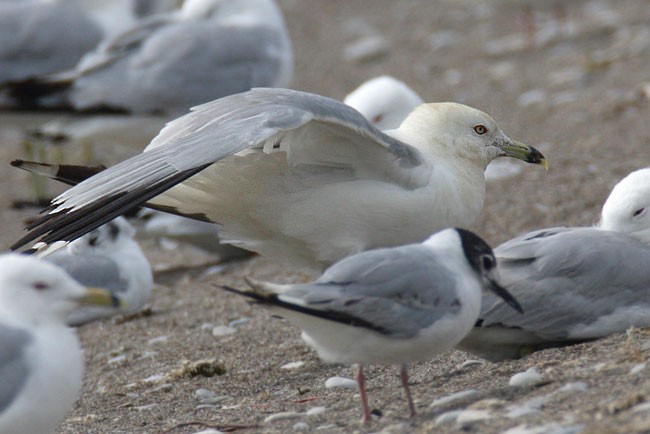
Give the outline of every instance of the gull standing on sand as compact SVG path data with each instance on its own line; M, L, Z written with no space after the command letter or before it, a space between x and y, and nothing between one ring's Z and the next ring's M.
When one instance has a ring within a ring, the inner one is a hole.
M66 317L79 305L114 305L119 301L106 291L97 289L85 289L60 268L35 258L16 254L5 254L0 256L0 349L0 433L5 434L48 434L53 432L73 406L81 389L84 363L83 356L78 339L74 331L65 324Z
M124 309L117 309L106 307L90 306L77 309L68 316L67 323L71 325L80 325L93 320L120 314L135 313L142 309L149 299L153 285L153 274L150 264L134 238L136 231L122 216L88 233L49 255L42 257L47 261L55 264L62 268L83 286L105 288L125 303Z
M31 231L12 247L17 248L37 239L48 244L60 240L69 242L132 208L143 204L217 223L222 241L274 258L294 261L321 270L346 256L376 247L400 245L424 240L435 231L455 225L470 226L483 208L485 192L484 169L493 158L507 156L546 166L546 161L540 151L509 139L492 118L478 110L456 103L424 104L416 108L398 129L382 132L373 127L359 112L337 100L288 89L256 89L205 104L167 125L143 152L83 181L54 199L51 206L30 225ZM26 162L14 161L14 166L25 167Z
M624 331L632 326L642 328L650 327L650 167L630 173L615 186L603 207L600 224L595 227L553 228L538 230L518 236L496 248L500 281L520 302L526 312L525 316L511 315L507 306L495 297L484 296L478 324L458 348L494 361L520 357L538 349L567 345L595 339Z
M186 0L181 10L144 19L124 32L103 41L97 49L85 56L74 70L41 80L38 91L33 82L28 89L12 88L9 93L22 104L38 106L53 101L56 106L63 99L63 104L82 111L104 109L137 113L151 113L177 116L186 112L192 106L259 86L284 87L289 85L293 71L293 58L291 44L282 13L273 0Z
M416 414L408 383L407 364L431 359L435 355L453 348L471 329L479 313L482 289L489 289L521 314L521 308L515 299L496 282L496 260L490 248L480 237L465 229L446 229L430 237L421 244L372 250L345 258L325 271L321 277L312 283L283 285L250 281L251 290L225 289L250 298L268 308L275 314L285 317L303 330L302 337L326 362L352 364L359 364L357 379L362 405L364 422L369 422L371 418L365 387L363 364L398 364L411 416Z

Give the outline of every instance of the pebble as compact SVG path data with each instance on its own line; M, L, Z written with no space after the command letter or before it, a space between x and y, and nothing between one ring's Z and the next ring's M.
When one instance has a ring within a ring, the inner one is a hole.
M125 355L119 355L108 360L107 363L110 364L116 364L126 360L127 356Z
M485 410L462 410L457 416L456 423L460 425L467 425L471 424L475 422L482 421L493 417L489 411Z
M220 326L217 326L212 329L212 335L216 337L223 336L235 333L236 329L232 327L228 326L222 326L224 325Z
M286 370L299 368L305 364L305 362L301 361L294 361L296 362L291 362L284 365L279 368L283 369L287 369Z
M158 381L164 377L164 375L162 374L154 374L150 376L143 379L142 380L143 383L154 383Z
M566 384L555 391L554 393L573 392L583 392L588 390L588 384L584 382L580 381L576 381L578 382L571 382Z
M464 410L455 410L453 411L445 412L436 418L435 423L437 425L452 423L456 422L458 415Z
M372 35L360 38L356 41L346 46L344 53L345 60L349 62L362 63L377 59L386 55L389 50L389 45L386 39L379 35Z
M139 411L146 411L151 410L159 406L159 404L157 403L153 403L151 404L140 406L135 407L136 410Z
M157 344L159 343L163 343L167 342L168 338L168 336L164 335L162 336L156 337L148 340L147 343L149 345Z
M292 430L293 428L293 431L301 432L305 432L310 430L310 426L305 422L297 422L297 423L293 425Z
M459 392L443 397L437 399L433 401L429 408L432 408L448 404L452 402L460 400L467 397L475 395L477 391L473 389L470 389Z
M476 359L471 359L462 363L459 368L461 369L465 369L471 367L477 366L481 366L485 364L485 361Z
M198 432L192 433L195 434L224 434L222 433L224 432L213 429L209 429L207 430L203 430Z
M304 413L308 416L314 416L321 415L325 413L327 409L325 406L315 406L317 407L313 407L308 410Z
M334 388L341 388L353 390L357 390L357 382L352 379L341 377L329 377L325 383L325 387L329 389Z
M292 412L279 412L281 413L276 413L268 416L264 419L264 423L271 423L277 421L284 420L293 419L301 417L304 413Z
M562 426L555 423L531 427L524 424L511 428L506 431L502 432L502 434L576 434L583 430L584 426L583 424L579 424L566 426Z
M517 100L517 104L521 107L528 107L532 105L537 104L543 103L546 98L546 94L543 90L537 89L533 89L519 95Z
M646 363L640 363L631 368L629 372L630 375L635 375L643 371L646 367Z
M515 374L510 378L509 383L510 386L532 386L539 383L543 381L542 375L538 372L536 367L532 367L524 372L522 372Z
M317 427L316 430L326 430L331 431L337 428L337 425L335 424L325 424Z
M173 390L173 385L169 383L164 383L152 389L151 388L151 392L158 392L156 391L168 392L172 390Z
M644 402L642 403L637 405L633 407L632 406L632 411L635 412L641 412L650 411L650 402Z
M230 327L235 328L247 323L252 319L248 317L243 317L232 321L227 325Z
M526 415L539 412L544 405L551 399L551 395L544 395L542 396L535 397L526 401L520 405L515 405L508 407L508 412L506 415L506 417L513 419Z

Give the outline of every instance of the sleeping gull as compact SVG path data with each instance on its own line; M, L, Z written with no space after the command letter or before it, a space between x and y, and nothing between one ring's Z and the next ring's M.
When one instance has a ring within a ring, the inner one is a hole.
M500 281L520 301L526 312L526 316L511 315L507 306L494 297L485 296L478 325L458 347L491 360L500 360L519 357L538 349L572 344L602 337L624 331L632 326L642 328L650 327L650 185L650 168L634 171L615 186L603 207L600 224L596 227L555 228L538 230L518 236L494 249L498 258Z
M381 130L398 128L401 123L414 108L424 102L419 95L403 82L387 75L383 75L366 81L345 97L344 103L354 108L364 115L374 126Z
M472 232L461 229L446 229L432 236L421 244L372 250L345 258L325 271L319 279L311 283L282 285L249 281L252 290L223 289L252 298L277 314L287 318L303 330L302 337L325 362L359 364L357 379L362 405L364 422L370 422L370 417L362 365L372 363L401 365L401 378L408 402L411 417L416 413L408 384L407 364L426 360L455 346L472 327L479 313L482 289L489 289L520 313L521 308L515 299L495 281L496 260L489 246Z
M275 258L295 261L319 270L346 256L369 249L421 241L436 230L455 225L471 226L484 205L485 186L483 173L490 160L504 155L537 164L547 165L540 151L509 139L489 115L457 103L424 104L415 109L398 129L382 132L373 127L360 113L339 101L312 94L284 89L256 89L198 106L192 112L168 124L140 155L134 156L82 182L54 199L50 208L30 225L31 231L12 247L17 248L37 239L47 243L72 240L128 210L143 204L217 223L222 241Z
M85 289L58 267L35 258L16 254L5 254L0 257L0 379L0 431L4 434L47 434L53 432L73 405L81 388L84 362L79 342L74 331L66 326L65 317L79 305L114 305L117 300L106 291L95 289Z
M100 25L75 2L67 1L26 0L24 1L0 2L0 76L0 84L25 80L38 76L61 71L74 66L85 53L93 49L101 41L102 31Z
M118 309L94 306L77 309L68 316L67 323L71 325L79 325L93 320L110 316L120 313L133 313L142 309L149 299L153 285L153 277L151 267L138 244L133 238L136 231L122 216L75 240L58 251L43 257L47 261L52 262L65 270L82 285L105 288L120 298L126 305L124 309Z
M106 109L136 113L159 113L167 116L185 113L191 106L258 86L285 87L289 84L293 69L293 58L291 44L281 11L272 0L186 0L181 10L144 19L122 33L103 41L98 48L84 57L74 70L43 79L38 91L32 82L25 95L20 87L12 88L9 93L26 105L34 97L33 105L46 104L53 99L57 104L62 91L64 100L76 110ZM48 98L39 100L40 91Z

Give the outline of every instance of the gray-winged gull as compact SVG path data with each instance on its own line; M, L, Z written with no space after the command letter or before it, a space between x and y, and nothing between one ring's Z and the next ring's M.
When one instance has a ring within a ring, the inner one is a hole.
M85 289L57 266L35 258L16 254L5 254L0 257L0 353L0 433L5 434L48 434L54 431L76 400L82 385L84 362L79 342L74 331L65 324L65 317L79 305L110 305L118 302L109 292L97 289Z
M147 200L148 205L217 223L222 241L275 258L292 260L320 270L343 257L368 249L422 241L436 230L455 225L470 226L482 210L485 192L484 169L492 159L505 155L536 164L547 165L540 151L509 139L491 117L478 110L456 103L423 104L414 110L398 129L382 132L373 127L359 112L336 100L312 94L284 89L256 89L195 107L191 113L169 123L140 155L134 156L78 184L54 199L50 208L30 225L31 232L12 246L16 248L37 239L46 243L72 240ZM25 163L15 160L14 165L23 167Z
M500 281L521 303L526 312L525 316L511 315L507 306L494 297L485 296L478 324L458 348L492 360L520 357L538 349L566 345L602 337L625 330L632 326L641 328L650 327L650 194L650 168L634 171L615 186L603 207L600 224L595 227L554 228L538 230L518 236L496 248Z
M120 313L133 313L141 310L148 301L153 287L153 276L150 264L134 238L136 230L122 217L118 217L68 244L63 248L43 257L46 261L54 263L65 270L82 285L103 288L118 296L125 304L124 309L90 306L75 310L68 316L67 321L69 325L79 325L93 320L110 316Z
M521 308L515 299L495 281L496 260L490 248L480 237L469 231L461 229L446 229L432 236L422 243L367 251L344 259L327 269L320 278L311 283L283 285L249 281L253 290L224 289L252 298L279 315L285 317L303 330L302 337L325 361L334 363L359 364L357 379L362 403L364 423L370 421L363 369L363 364L401 364L401 380L406 393L411 417L416 413L408 384L407 364L426 360L455 346L471 329L479 313L482 289L489 289L521 314Z
M291 44L281 11L272 0L186 0L181 10L144 19L131 28L102 42L97 49L85 56L74 70L43 79L37 89L34 82L26 90L16 86L8 92L25 105L58 104L62 98L76 110L108 109L136 113L159 113L167 116L183 114L192 106L259 86L286 87L292 78L293 60Z
M84 54L94 48L102 38L102 28L76 2L64 1L23 0L25 1L0 2L0 75L0 84L24 80L43 75L61 71L74 66Z

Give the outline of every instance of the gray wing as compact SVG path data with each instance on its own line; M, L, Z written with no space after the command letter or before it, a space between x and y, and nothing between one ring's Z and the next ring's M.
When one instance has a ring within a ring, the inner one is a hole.
M121 275L118 265L111 259L105 256L91 255L73 255L66 252L56 252L42 258L61 267L77 281L83 285L90 287L98 287L106 289L115 294L120 293L125 293L128 289L128 283Z
M83 109L105 106L139 112L184 113L192 106L259 86L275 87L283 66L283 59L276 54L288 49L282 45L286 42L275 29L267 28L216 27L212 22L178 22L153 29L147 40L137 40L138 44L121 44L102 54L105 58L101 67L89 68L76 80L73 99L76 106Z
M29 362L26 358L26 350L32 339L31 335L26 331L0 323L0 416L10 406L13 401L19 394L27 380L30 372Z
M571 339L589 339L624 330L632 325L648 327L650 323L650 275L647 268L650 263L650 247L622 234L591 228L557 228L526 234L495 248L501 282L519 301L525 311L525 315L513 315L504 303L489 295L484 296L479 322L484 326L500 325L519 328L543 338L556 340ZM644 324L638 324L640 312Z
M418 150L377 130L360 113L340 102L323 96L285 89L267 89L261 88L223 98L197 107L190 113L168 124L143 153L122 162L86 180L54 199L48 213L38 218L29 226L30 232L12 247L17 248L43 235L41 241L48 243L59 240L73 240L128 210L144 203L216 162L247 148L255 148L264 152L286 152L290 168L305 165L339 168L344 167L361 177L378 179L414 189L428 180L429 170L424 163Z
M320 312L321 317L372 329L391 337L400 338L409 338L448 315L457 313L461 308L461 302L457 296L455 276L442 266L430 250L418 244L394 249L378 249L349 257L332 266L314 284L298 285L278 296L279 300L293 301L302 306Z
M102 36L99 26L90 19L80 7L64 2L12 2L0 5L0 77L0 83L23 80L56 72L73 67L86 52L94 48Z

